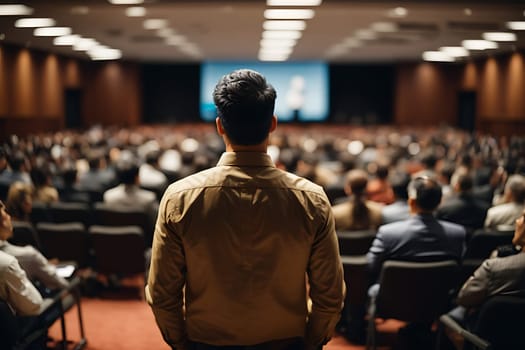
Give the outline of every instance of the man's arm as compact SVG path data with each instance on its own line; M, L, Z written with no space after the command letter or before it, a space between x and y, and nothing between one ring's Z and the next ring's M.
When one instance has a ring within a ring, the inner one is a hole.
M183 291L186 275L186 267L184 251L181 237L171 229L167 219L169 215L174 213L174 209L169 208L163 200L160 207L153 242L151 263L146 291L146 298L152 309L158 326L165 341L174 349L180 350L188 347L183 311L184 301Z
M345 289L342 266L340 258L334 220L329 205L325 209L326 221L320 232L317 232L312 248L308 269L308 273L310 288L310 297L312 301L312 309L308 320L305 338L306 349L315 349L326 342L331 338L337 322L339 320L345 294Z
M382 231L380 227L372 244L366 256L370 273L370 283L376 283L380 273L382 265L385 259L386 250L385 243Z
M485 301L489 293L489 287L491 272L492 259L486 259L480 267L478 267L474 273L464 284L458 294L457 303L462 306L469 307L480 305Z
M22 316L37 315L43 302L43 300L40 294L27 277L25 273L19 265L16 259L13 258L12 262L8 266L4 273L6 290L5 291L6 295L5 297L8 304L15 310L18 315Z

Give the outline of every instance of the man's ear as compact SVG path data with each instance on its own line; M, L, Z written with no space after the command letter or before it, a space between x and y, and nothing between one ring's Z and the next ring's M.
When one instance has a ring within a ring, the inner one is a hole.
M276 129L277 125L277 116L275 115L272 116L271 124L269 132L271 133L272 132Z
M219 135L222 136L226 133L225 132L220 119L219 117L216 117L216 121L215 119L216 124L216 128Z

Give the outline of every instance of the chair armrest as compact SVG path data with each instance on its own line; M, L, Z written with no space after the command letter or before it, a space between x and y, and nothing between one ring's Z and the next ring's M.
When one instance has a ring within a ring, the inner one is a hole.
M458 334L478 348L484 350L488 350L492 349L491 344L487 341L481 338L475 334L469 331L464 328L451 317L445 314L440 317L439 321L448 328Z

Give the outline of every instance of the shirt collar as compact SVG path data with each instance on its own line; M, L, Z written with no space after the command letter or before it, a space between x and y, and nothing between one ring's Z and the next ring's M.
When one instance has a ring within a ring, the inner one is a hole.
M267 153L259 152L224 152L220 158L218 162L217 166L237 166L260 167L273 167L275 166L271 158Z

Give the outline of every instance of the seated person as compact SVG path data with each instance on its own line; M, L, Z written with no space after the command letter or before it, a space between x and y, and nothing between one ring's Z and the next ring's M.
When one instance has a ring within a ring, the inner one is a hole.
M517 218L519 218L525 207L525 177L521 175L511 175L505 185L503 196L503 203L488 209L487 215L484 224L485 228L498 229L513 229Z
M362 170L356 169L348 172L345 185L345 192L349 197L349 201L338 204L332 207L335 221L336 230L361 230L376 229L381 223L382 218L381 213L382 205L372 201L366 200L366 191L368 180L368 176L366 172Z
M32 186L25 183L19 182L14 182L9 188L6 202L5 206L7 211L12 219L16 221L30 222L33 203L32 196L33 189Z
M57 275L55 266L50 263L41 253L31 246L27 246L19 247L11 244L6 240L13 236L13 228L10 215L7 213L5 205L0 200L0 250L16 258L23 269L31 280L36 280L43 284L44 287L50 290L60 289L68 286L68 282L63 278Z
M392 204L387 205L382 208L382 220L383 224L391 223L397 221L408 219L410 216L409 207L407 202L408 200L408 194L407 190L408 184L410 180L410 176L405 173L397 173L392 176L391 181L393 191L395 200Z
M6 302L17 315L23 316L36 315L39 313L43 300L40 294L28 278L26 274L19 264L16 258L10 255L0 251L0 299Z
M515 231L512 243L519 248L516 254L500 257L496 257L485 260L482 264L464 284L459 292L457 299L457 304L461 306L451 312L451 316L460 322L465 321L465 313L468 308L467 322L475 317L475 310L489 298L496 295L516 296L525 298L525 209L516 221Z

